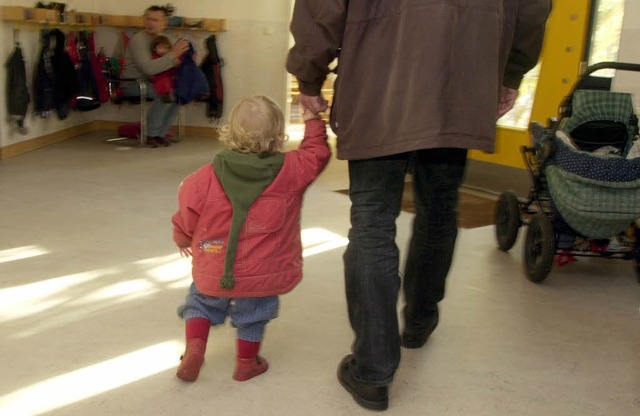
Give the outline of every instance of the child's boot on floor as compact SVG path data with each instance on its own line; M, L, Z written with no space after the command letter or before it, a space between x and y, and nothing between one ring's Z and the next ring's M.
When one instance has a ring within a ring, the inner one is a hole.
M268 367L268 363L265 359L258 355L252 358L242 358L238 357L236 360L235 370L233 375L233 379L237 381L245 381L262 374L267 371Z
M206 341L200 338L192 338L187 341L185 352L181 359L181 363L177 370L176 376L182 380L192 382L196 380L199 374L199 372L203 364L206 347Z

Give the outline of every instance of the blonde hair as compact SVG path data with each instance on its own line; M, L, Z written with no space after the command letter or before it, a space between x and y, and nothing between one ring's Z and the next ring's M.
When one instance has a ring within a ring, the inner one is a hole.
M280 151L286 139L284 131L284 114L277 104L269 98L264 96L254 95L242 99L235 105L231 111L229 124L222 127L220 131L220 140L230 149L243 153L270 153Z

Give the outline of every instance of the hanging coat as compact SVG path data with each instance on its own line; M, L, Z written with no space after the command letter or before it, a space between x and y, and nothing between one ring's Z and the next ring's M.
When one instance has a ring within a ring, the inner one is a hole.
M14 51L10 56L5 66L7 75L6 84L7 111L9 118L17 123L18 127L22 128L30 99L30 97L27 86L26 75L26 70L22 52L20 47L17 43Z
M76 37L76 47L78 59L78 63L76 66L76 75L78 83L78 93L72 98L72 107L79 111L89 111L100 107L101 105L98 89L91 60L91 55L89 51L88 34L84 31L79 31Z
M189 48L183 56L182 61L176 73L174 89L175 89L176 101L178 104L183 105L195 100L205 97L209 94L209 89L207 81L204 75L195 62L194 57L194 47L189 43Z
M90 32L88 36L88 40L87 44L89 57L93 73L93 77L96 83L100 102L105 103L109 101L109 91L107 78L105 76L107 56L97 56L95 44L95 32Z
M78 85L74 65L69 55L65 50L65 34L56 28L50 31L46 30L41 31L42 50L36 71L35 88L35 113L46 118L51 110L55 110L60 120L65 119L70 111L70 101L78 91ZM51 51L51 39L55 40L55 48Z
M206 114L209 119L218 119L222 117L223 107L223 86L221 76L221 59L218 53L215 34L207 38L205 43L208 53L203 60L200 67L206 78L209 86L210 93L208 97L204 100L207 104Z
M52 54L50 47L49 30L43 29L41 32L41 52L35 73L34 85L35 103L35 114L43 118L47 118L50 112L54 107L54 77L51 58Z

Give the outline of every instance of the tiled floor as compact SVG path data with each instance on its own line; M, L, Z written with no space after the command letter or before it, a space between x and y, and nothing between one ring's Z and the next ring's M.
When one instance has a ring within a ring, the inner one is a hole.
M335 374L338 361L349 351L352 335L347 319L342 276L342 255L348 230L349 198L335 191L347 188L345 162L334 160L306 195L303 216L305 251L305 277L297 289L282 297L280 317L269 324L262 352L272 365L266 374L244 383L233 382L234 332L229 325L212 330L205 366L198 381L188 385L173 376L183 347L183 323L174 315L189 283L189 263L179 257L171 241L170 216L176 207L176 188L185 175L211 160L217 146L211 139L190 137L170 148L130 149L101 141L110 135L96 132L0 162L0 338L0 414L10 416L39 414L72 416L131 415L367 415L338 384ZM554 270L541 285L526 281L521 267L521 239L508 254L497 250L491 225L461 229L442 311L442 322L423 350L405 350L390 393L389 415L558 416L590 415L623 416L640 414L640 289L631 263L588 258ZM412 214L403 212L398 220L398 246L404 253Z

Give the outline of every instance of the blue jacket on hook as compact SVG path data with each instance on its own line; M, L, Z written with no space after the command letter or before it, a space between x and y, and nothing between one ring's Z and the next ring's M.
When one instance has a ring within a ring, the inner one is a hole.
M209 95L209 86L206 78L203 72L197 65L194 59L195 50L190 42L189 48L182 58L182 62L178 68L174 85L176 100L178 104L183 105L195 100L205 97Z

